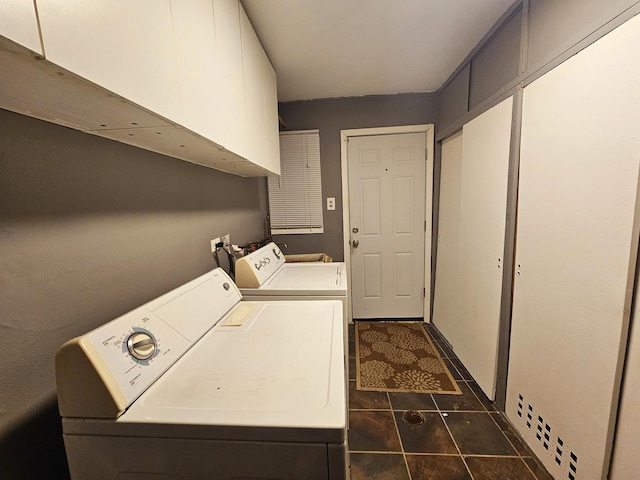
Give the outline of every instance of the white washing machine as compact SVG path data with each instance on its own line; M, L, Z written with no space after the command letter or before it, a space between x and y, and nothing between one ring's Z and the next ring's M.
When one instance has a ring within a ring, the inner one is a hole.
M216 269L62 346L56 357L56 378L65 445L72 479L185 479L275 479L342 480L347 478L346 421L347 415L343 365L343 329L342 304L337 301L241 301L240 291L221 269Z

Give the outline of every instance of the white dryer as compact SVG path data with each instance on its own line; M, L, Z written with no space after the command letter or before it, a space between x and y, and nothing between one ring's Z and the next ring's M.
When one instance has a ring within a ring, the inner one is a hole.
M347 476L346 423L347 414L343 376L343 331L342 304L337 301L241 301L240 291L221 269L216 269L62 346L56 357L56 374L60 412L63 417L63 433L72 479L248 479L275 479L344 480Z

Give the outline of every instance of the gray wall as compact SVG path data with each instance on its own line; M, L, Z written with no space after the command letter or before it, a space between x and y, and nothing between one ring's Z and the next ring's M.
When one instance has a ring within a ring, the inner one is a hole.
M54 355L58 347L68 339L84 333L156 297L215 267L210 250L210 239L230 232L232 243L260 240L265 236L264 218L267 212L265 178L241 178L9 112L0 109L0 379L0 478L62 478L65 467L55 401Z
M320 141L322 186L324 217L324 234L280 235L273 237L279 244L287 243L286 253L326 252L337 261L343 261L344 251L342 227L341 150L340 130L350 129L435 123L436 115L436 94L403 94L405 95L374 96L279 103L279 114L290 130L320 129ZM336 211L326 211L326 197L336 197Z

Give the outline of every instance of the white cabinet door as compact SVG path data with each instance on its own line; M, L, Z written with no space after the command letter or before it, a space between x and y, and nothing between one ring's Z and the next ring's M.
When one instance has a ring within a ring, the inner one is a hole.
M434 323L452 345L457 355L489 398L495 398L502 278L502 260L504 245L509 158L513 98L510 97L465 125L461 137L455 137L443 144L440 224L445 228L439 234L439 243L443 248L438 254L434 312Z
M275 73L243 8L240 8L244 81L247 136L247 154L257 163L275 173L279 173L280 169L279 155L276 151L278 135L277 105Z
M172 27L172 17L170 0L138 0L134 2L122 0L38 0L38 10L46 58L50 61L96 84L168 119L179 118L179 87Z
M554 478L567 478L567 472L578 471L574 478L589 480L606 478L616 411L638 247L638 181L640 157L640 90L637 83L640 76L640 16L636 16L525 88L524 92L514 293L506 413ZM538 424L545 436L538 436Z
M460 194L462 178L462 158L463 134L462 130L442 141L438 222L437 255L434 294L433 321L436 326L451 343L458 332L463 333L465 328L460 314L461 306L460 274L461 270L459 250L460 236Z
M240 29L240 6L238 0L213 0L216 33L217 51L217 57L219 64L223 69L218 78L218 87L221 94L219 108L217 112L212 113L211 120L215 126L215 130L219 132L220 144L226 148L248 159L247 152L247 135L245 107L245 92L243 70L241 30Z
M23 46L36 53L42 54L42 52L39 35L37 18L34 3L30 1L20 0L3 0L0 4L0 36L4 37Z
M264 107L265 117L265 124L264 128L266 133L265 158L263 167L276 174L280 174L279 133L279 125L276 74L268 58L265 53L263 58L265 65L266 77L262 83L263 92L262 99Z
M511 127L513 97L510 97L463 126L462 178L460 204L460 229L459 258L461 269L460 285L462 298L460 311L464 327L452 341L455 352L484 392L492 401L495 397L501 297L502 293L502 258L504 250Z
M216 129L217 125L213 118L219 115L221 98L224 93L220 91L219 78L224 70L220 64L217 53L215 21L212 0L191 0L187 2L180 0L171 0L171 8L180 94L180 115L175 119L177 123L220 144L219 133Z

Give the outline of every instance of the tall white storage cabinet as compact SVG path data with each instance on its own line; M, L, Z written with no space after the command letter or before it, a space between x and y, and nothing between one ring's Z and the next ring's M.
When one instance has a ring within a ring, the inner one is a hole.
M556 479L599 479L606 478L617 406L622 361L624 356L638 244L638 182L640 155L640 17L635 17L525 88L524 93L513 309L506 411L509 418Z
M509 97L464 126L461 139L456 136L443 144L440 223L434 309L434 323L451 344L458 357L490 399L495 397L502 285L507 193L513 98Z

